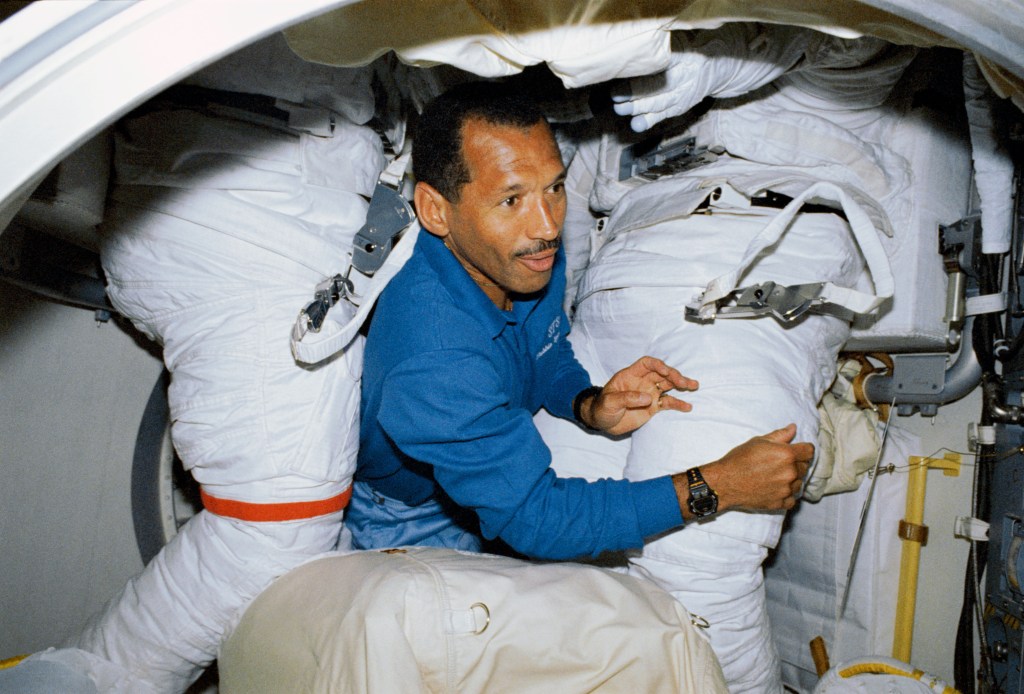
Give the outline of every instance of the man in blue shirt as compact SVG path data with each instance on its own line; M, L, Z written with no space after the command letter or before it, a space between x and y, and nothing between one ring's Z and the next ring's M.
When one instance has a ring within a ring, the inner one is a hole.
M565 170L552 131L535 105L494 83L461 86L435 99L419 118L414 143L415 205L422 229L411 258L382 294L366 342L357 480L345 522L358 548L420 544L480 550L482 538L502 540L517 552L533 558L564 559L641 546L646 538L680 526L685 520L739 507L762 510L791 508L814 449L810 443L792 443L793 425L744 443L719 460L678 474L639 482L558 478L550 467L550 453L531 420L539 408L611 435L628 434L662 410L689 411L690 405L666 392L694 390L698 384L654 357L644 357L612 377L602 388L593 386L566 339L569 323L561 307L565 283L560 234L566 211Z

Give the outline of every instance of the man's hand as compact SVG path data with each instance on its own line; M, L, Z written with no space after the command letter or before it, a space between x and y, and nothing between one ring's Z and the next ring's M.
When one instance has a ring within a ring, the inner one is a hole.
M796 434L796 425L791 424L763 436L756 437L734 448L719 460L699 467L705 480L719 497L719 513L731 508L761 511L768 511L794 508L803 478L814 455L814 446L809 443L791 443ZM684 518L692 518L688 505L689 492L685 473L672 476Z
M654 357L645 356L630 366L618 372L609 380L600 393L580 404L580 411L587 425L613 435L625 434L634 431L648 421L654 415L663 410L690 411L693 407L688 403L666 394L670 390L692 391L698 388L697 381L684 377L680 372Z

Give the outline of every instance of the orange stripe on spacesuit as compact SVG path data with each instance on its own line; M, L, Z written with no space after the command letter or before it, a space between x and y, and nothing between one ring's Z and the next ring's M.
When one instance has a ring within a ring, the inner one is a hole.
M324 500L280 503L253 503L215 497L200 489L200 493L204 508L214 514L246 521L261 522L275 522L308 519L340 511L346 507L351 499L352 490L350 486L342 493Z

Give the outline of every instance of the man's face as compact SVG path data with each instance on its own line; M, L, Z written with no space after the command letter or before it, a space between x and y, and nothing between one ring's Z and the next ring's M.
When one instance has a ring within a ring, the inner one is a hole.
M501 307L508 294L530 294L542 289L549 283L566 211L565 171L557 145L547 124L541 122L527 129L489 124L478 119L464 123L462 135L463 154L471 179L464 185L458 203L452 203L441 197L438 205L440 220L424 220L424 227L445 239L446 244L488 296Z

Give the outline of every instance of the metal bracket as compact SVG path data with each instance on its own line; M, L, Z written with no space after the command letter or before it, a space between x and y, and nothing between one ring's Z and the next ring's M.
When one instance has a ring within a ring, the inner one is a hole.
M691 136L680 136L653 143L649 140L624 148L620 156L619 180L623 181L635 177L652 180L682 172L718 160L718 155L704 146L697 147L695 138Z
M826 283L817 283L788 286L780 285L769 280L763 283L735 290L722 299L716 310L716 317L725 318L744 318L770 315L783 322L792 322L813 308L827 303L820 295ZM714 318L706 319L700 318L700 306L691 305L686 308L685 319L697 322L712 322Z
M958 264L960 270L973 275L975 272L973 263L975 253L980 252L980 248L976 248L980 241L981 235L981 218L980 213L969 215L949 225L939 225L939 239L940 253L944 256L947 266L947 271L954 269L951 265Z
M416 218L407 200L400 194L399 190L379 181L376 186L369 205L366 222L356 234L354 240L352 264L358 271L371 276L382 266L391 250L396 236Z
M944 388L946 365L947 357L943 354L921 354L917 355L898 355L894 356L893 387L899 395L938 396Z

